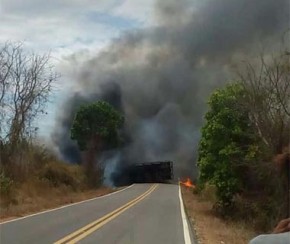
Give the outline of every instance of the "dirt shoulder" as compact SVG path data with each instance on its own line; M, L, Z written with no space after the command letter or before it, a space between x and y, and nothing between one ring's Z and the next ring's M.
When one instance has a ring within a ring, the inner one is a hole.
M0 207L0 222L3 222L12 219L21 217L43 211L63 206L68 204L75 203L86 200L105 195L122 189L123 188L113 188L101 187L94 190L88 190L80 192L74 192L66 188L62 188L50 189L39 192L34 189L32 192L27 189L26 191L21 190L21 193L26 192L22 195L18 193L14 200L9 199L9 204L6 203L7 199L2 196L0 199L1 206Z
M221 219L215 215L212 209L212 203L201 198L201 196L192 193L192 190L182 187L182 192L183 198L187 213L199 243L204 244L245 244L249 242L254 236L256 236L254 232L248 229L245 225L237 223L231 222L227 222Z

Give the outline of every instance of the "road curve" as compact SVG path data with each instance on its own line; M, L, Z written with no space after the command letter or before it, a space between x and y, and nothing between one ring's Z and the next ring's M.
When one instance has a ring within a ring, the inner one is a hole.
M178 185L156 184L135 184L135 185L117 193L61 208L24 218L0 224L0 244L38 243L74 243L131 244L135 243L140 244L156 243L188 244L192 243L192 236L187 226L187 220L184 213L183 206L180 200L180 194Z

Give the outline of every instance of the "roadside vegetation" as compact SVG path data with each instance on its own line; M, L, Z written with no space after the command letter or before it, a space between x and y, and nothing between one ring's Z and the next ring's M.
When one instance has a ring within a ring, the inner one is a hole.
M289 53L286 49L277 54L270 56L261 55L257 59L244 63L237 73L236 81L228 84L224 87L213 92L208 102L209 109L205 116L205 120L199 145L198 156L199 175L197 188L195 192L210 202L214 213L222 219L236 223L244 223L251 229L259 233L270 232L280 219L286 218L289 213L289 174L290 132L290 76Z
M46 113L46 107L59 75L51 64L51 58L49 54L40 55L28 52L21 44L8 42L0 45L0 217L18 216L72 202L82 200L110 192L112 190L101 186L101 176L89 170L83 165L73 165L62 161L46 146L42 145L37 138L38 129L35 125L36 118ZM98 125L98 119L103 119L109 123L101 127L97 127L101 138L110 139L115 140L115 118L117 124L121 122L121 117L113 111L109 105L101 102L96 105L98 111L94 110L95 104L81 107L76 119L72 133L73 137L78 140L80 146L85 146L87 138L83 137L91 134L84 133L83 129L88 129L80 117L88 115L93 117L97 115L102 116L90 121ZM94 179L93 174L98 175ZM88 132L93 134L93 130Z

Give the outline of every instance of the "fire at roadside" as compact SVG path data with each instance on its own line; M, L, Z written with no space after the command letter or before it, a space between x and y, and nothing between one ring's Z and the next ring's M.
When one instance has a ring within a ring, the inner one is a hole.
M179 181L179 184L184 186L189 189L195 189L196 187L196 185L192 183L192 182L189 177L188 179L187 177L186 181Z

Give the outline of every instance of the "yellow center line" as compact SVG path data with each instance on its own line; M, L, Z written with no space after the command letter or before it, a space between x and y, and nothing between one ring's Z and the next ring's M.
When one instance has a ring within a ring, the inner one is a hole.
M157 187L158 185L156 184L152 186L147 190L147 191L124 205L115 210L83 227L74 232L55 242L54 244L61 244L68 243L70 244L75 243L79 241L92 233L98 229L130 208L136 204L141 201L147 196L153 192Z

